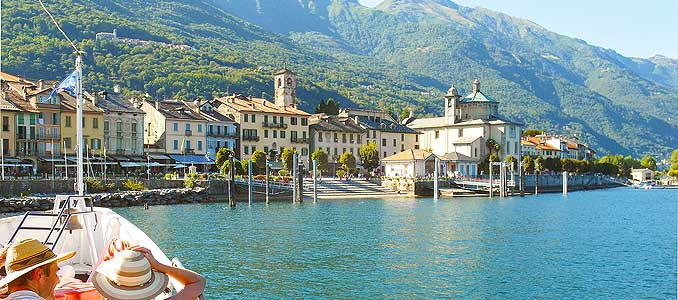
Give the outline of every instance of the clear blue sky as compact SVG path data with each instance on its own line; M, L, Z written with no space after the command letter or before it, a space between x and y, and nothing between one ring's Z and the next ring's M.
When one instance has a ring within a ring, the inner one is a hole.
M658 54L678 59L678 0L621 1L617 0L574 0L560 1L538 0L454 0L455 3L469 7L483 7L508 14L512 16L528 19L554 32L564 35L582 39L593 45L612 49L625 56L640 57L646 58ZM369 6L375 6L383 0L358 0L363 4Z

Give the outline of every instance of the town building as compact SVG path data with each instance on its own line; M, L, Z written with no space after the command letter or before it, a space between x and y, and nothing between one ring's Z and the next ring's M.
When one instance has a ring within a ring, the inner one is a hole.
M310 119L310 151L313 152L319 149L325 151L328 155L328 161L333 170L337 170L339 157L345 152L351 153L356 157L356 161L360 164L359 150L362 145L366 144L366 139L367 131L361 126L355 117L341 116L334 116L322 114L315 114Z
M385 176L390 177L410 177L408 178L433 176L435 172L435 160L438 159L439 165L438 172L439 176L447 176L448 172L448 163L449 159L447 157L436 155L430 152L420 149L409 149L387 157L383 159L384 169Z
M232 118L218 112L212 105L213 101L197 101L186 103L190 108L197 112L207 121L206 125L207 130L206 135L206 152L208 157L212 160L216 160L216 154L220 148L236 149L237 145L238 126Z
M420 132L397 122L393 117L381 110L375 110L347 108L341 110L338 115L340 117L348 117L353 119L365 132L364 143L373 142L376 144L382 160L387 157L409 149L419 149L419 136ZM382 162L382 172L384 171Z
M654 179L654 171L650 169L646 168L642 169L633 169L632 168L631 173L633 180L638 181L653 181Z
M104 91L89 93L85 93L87 101L93 105L103 110L103 147L106 151L106 156L111 156L115 159L116 156L143 156L145 152L144 145L144 120L145 112L140 109L142 102L135 99L129 99L120 93L119 87L115 85L112 92Z
M465 97L459 95L453 84L445 96L444 111L444 117L426 118L419 119L412 117L406 119L402 122L413 129L421 132L419 143L419 147L441 156L454 152L471 158L476 162L465 175L472 176L478 175L477 164L494 152L502 159L510 155L520 159L521 151L520 137L522 124L518 122L509 120L499 115L498 108L498 101L483 93L480 88L480 83L477 79L473 83L473 91ZM498 146L498 150L490 149L489 144Z
M550 158L561 158L561 150L559 143L557 147L549 143L546 143L544 140L537 136L529 136L521 138L521 145L522 157L527 155L535 157Z
M521 139L521 143L525 148L523 150L523 154L535 156L540 156L544 158L565 158L581 160L593 160L596 152L585 144L581 142L575 137L569 138L561 135L559 136L555 135L541 134L531 137L524 137Z
M297 107L296 88L297 81L296 74L285 69L275 73L274 78L275 97L274 103L262 98L247 97L242 95L233 95L216 99L211 102L212 107L220 113L231 117L239 125L240 135L239 148L234 152L243 160L247 160L256 150L261 150L273 156L279 156L284 148L296 149L301 155L301 161L305 164L309 161L309 119L311 115Z

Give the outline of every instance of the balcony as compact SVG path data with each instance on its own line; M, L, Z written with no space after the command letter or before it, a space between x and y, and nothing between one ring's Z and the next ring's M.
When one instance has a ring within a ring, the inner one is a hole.
M309 142L308 138L297 138L293 137L289 140L293 143L307 143Z
M287 124L277 123L271 123L263 122L262 125L265 128L276 128L287 129L288 127L288 125Z
M186 148L185 148L182 153L183 154L195 154L194 150L196 149Z
M22 134L20 133L16 135L17 140L33 140L37 139L34 137L37 135L33 134Z
M260 139L260 137L258 136L243 136L242 139L244 141L259 141Z
M39 133L38 135L38 139L41 140L59 140L61 138L60 134L55 135L51 134L50 135L46 134L40 135Z
M207 135L209 137L216 137L233 138L237 138L238 134L235 132L208 132Z
M190 130L186 130L185 132L185 136L192 136L192 131Z

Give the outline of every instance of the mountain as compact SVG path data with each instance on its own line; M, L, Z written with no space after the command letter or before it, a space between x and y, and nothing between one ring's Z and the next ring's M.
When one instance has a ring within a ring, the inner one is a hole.
M532 22L482 8L467 8L445 0L387 0L375 8L362 7L356 0L174 0L101 1L66 0L51 9L66 31L74 35L88 54L86 58L86 83L92 88L105 88L119 82L131 95L147 93L160 98L180 98L209 97L235 92L272 97L271 73L286 64L301 76L299 96L303 108L309 110L322 99L333 98L345 106L380 107L396 114L407 108L415 110L418 115L441 115L442 95L453 82L460 90L469 92L472 79L480 78L483 90L501 101L500 113L524 122L530 127L576 135L602 153L647 154L665 156L678 145L678 120L671 114L678 110L678 77L675 59L659 56L647 59L625 57L611 50L593 46L583 41L553 33ZM2 1L4 18L11 21L2 23L3 70L37 78L61 78L72 65L71 51L37 5L14 1ZM138 45L94 40L95 33L116 28L119 36L191 46L188 50L159 45Z

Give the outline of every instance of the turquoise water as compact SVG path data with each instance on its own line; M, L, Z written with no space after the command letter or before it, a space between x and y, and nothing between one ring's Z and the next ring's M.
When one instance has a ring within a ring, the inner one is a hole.
M559 193L501 199L497 198L413 199L326 200L315 204L309 201L299 205L288 203L257 204L249 207L243 202L234 210L221 203L168 206L152 206L148 212L139 207L115 209L146 232L170 257L178 256L186 266L208 277L207 299L573 299L676 299L677 281L677 214L678 190L639 190L620 188L609 190L574 192L565 197Z

